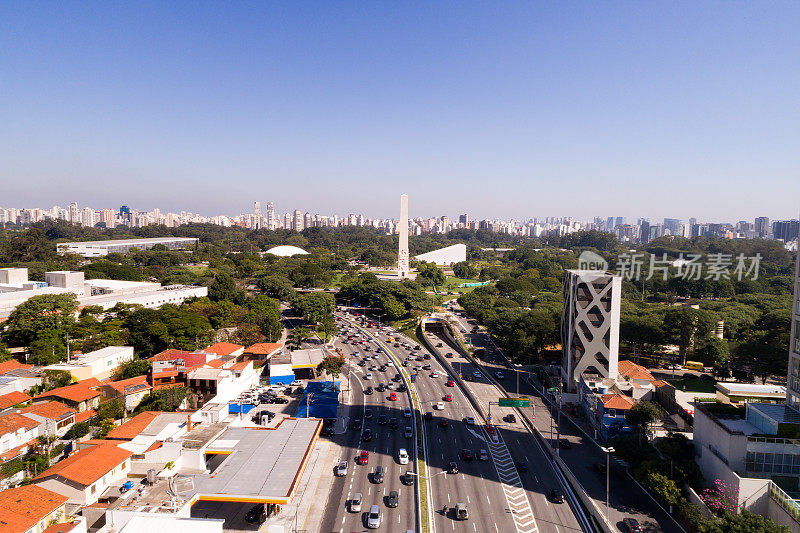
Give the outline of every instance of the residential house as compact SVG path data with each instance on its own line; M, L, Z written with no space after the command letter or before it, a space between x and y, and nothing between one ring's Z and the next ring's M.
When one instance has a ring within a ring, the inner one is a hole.
M18 413L23 414L43 424L40 435L56 435L62 437L75 422L75 418L78 412L64 404L56 401L49 401L47 402L39 403L19 409Z
M106 437L107 441L113 441L120 447L133 453L131 467L132 474L145 475L149 469L162 470L165 464L171 461L177 461L181 454L182 443L178 440L196 425L191 422L191 414L145 411L130 419L112 430Z
M597 405L597 417L600 423L599 428L603 439L609 439L619 434L630 430L625 418L626 412L636 404L630 397L620 394L605 394Z
M262 366L272 358L276 354L282 350L284 344L278 343L271 343L265 342L263 343L256 343L246 348L243 353L244 360L252 360L255 362L255 366Z
M220 369L218 364L211 364L191 370L187 375L187 383L194 393L198 395L203 404L215 397L215 402L226 403L230 400L237 397L240 393L258 383L259 375L253 367L252 361L244 361L237 363L225 363Z
M0 395L4 395L13 392L23 392L36 385L40 385L42 381L40 373L33 365L22 364L12 358L11 360L0 363Z
M153 387L148 383L147 376L138 376L136 377L118 381L112 381L108 380L104 381L99 389L101 393L102 402L113 400L120 398L124 398L125 410L129 412L134 410L144 398L151 391Z
M97 390L103 384L96 378L90 378L67 386L56 388L41 394L33 398L33 404L53 400L57 400L80 412L82 412L92 409L96 409L99 405L101 397L101 393Z
M36 445L41 429L42 423L30 417L17 413L8 413L0 416L0 466L16 459L20 458ZM19 471L5 477L0 477L0 489L23 480L24 473Z
M70 372L78 380L85 380L91 378L96 378L101 380L110 378L119 366L134 359L134 351L132 346L110 346L91 352L74 356L66 363L61 363L45 367L45 370L57 370Z
M130 469L130 458L132 453L111 443L94 446L80 450L41 473L33 480L37 485L68 497L68 503L82 506L94 504L110 485L126 477Z
M32 399L28 395L18 391L14 391L0 396L0 414L12 411L17 406L27 404Z
M60 523L66 520L65 506L68 498L60 494L36 485L25 485L0 492L0 530L4 533L44 533L52 523Z
M239 357L243 354L245 347L241 345L225 342L220 342L207 347L203 351L207 353L215 353L218 357L233 356Z

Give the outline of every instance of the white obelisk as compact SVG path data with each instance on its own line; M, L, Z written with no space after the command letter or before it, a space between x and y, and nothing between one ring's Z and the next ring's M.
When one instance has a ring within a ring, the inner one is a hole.
M404 279L409 277L410 269L409 257L408 238L409 225L408 216L408 196L402 193L400 201L399 239L398 266L398 278Z

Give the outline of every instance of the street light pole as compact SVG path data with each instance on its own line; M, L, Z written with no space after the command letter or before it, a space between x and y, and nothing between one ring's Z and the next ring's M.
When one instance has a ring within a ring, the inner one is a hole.
M606 453L607 459L607 465L606 463L607 470L606 499L606 521L610 522L609 512L610 502L610 454L616 450L612 447L605 447L601 449Z

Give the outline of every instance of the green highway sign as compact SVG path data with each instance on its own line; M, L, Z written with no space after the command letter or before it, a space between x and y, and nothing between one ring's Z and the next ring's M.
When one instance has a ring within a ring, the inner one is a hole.
M529 398L500 398L498 402L499 406L510 407L529 407Z
M558 388L556 387L546 389L547 393L548 392L554 393L558 391Z

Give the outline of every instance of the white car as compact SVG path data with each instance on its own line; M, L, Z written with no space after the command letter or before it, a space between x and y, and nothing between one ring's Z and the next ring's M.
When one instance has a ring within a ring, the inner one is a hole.
M404 448L400 448L398 452L398 461L400 465L407 465L409 462L409 456L407 450Z
M354 513L361 512L362 502L362 493L356 493L350 501L350 511Z
M474 371L473 373L473 377L476 378L481 378L482 376L481 372L479 371Z
M371 380L373 376L371 372L367 372L365 375L365 379L367 380Z
M376 529L380 527L382 519L381 511L379 505L372 505L368 513L367 518L367 527L370 529Z
M466 424L469 425L474 425L474 418L471 416L467 416L465 419Z
M431 378L437 378L439 377L437 371L432 371L430 375Z
M347 475L348 467L348 462L346 461L341 461L337 466L336 468L335 475L341 477L343 477Z
M442 401L440 401L436 403L435 406L437 410L444 410L444 402Z
M478 455L478 459L482 461L487 461L488 459L488 453L486 449L480 449Z
M411 418L412 414L411 409L409 408L405 408L404 411L404 417L407 418Z
M302 386L303 384L303 382L299 380L294 380L291 384L291 386Z

